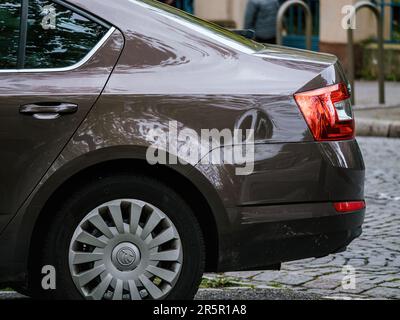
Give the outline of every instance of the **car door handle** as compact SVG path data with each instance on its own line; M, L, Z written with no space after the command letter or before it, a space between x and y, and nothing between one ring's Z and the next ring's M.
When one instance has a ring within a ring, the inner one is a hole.
M58 118L62 115L75 113L78 109L78 105L70 103L49 103L44 103L27 104L20 107L20 113L25 114L32 115L34 118L42 120L49 120Z

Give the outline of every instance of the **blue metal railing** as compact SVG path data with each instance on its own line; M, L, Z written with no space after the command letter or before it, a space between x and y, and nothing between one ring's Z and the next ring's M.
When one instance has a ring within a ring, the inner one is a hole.
M376 2L380 5L382 14L383 14L384 24L386 26L389 20L390 26L390 35L389 39L386 39L386 42L393 43L400 43L400 0L378 0L374 2Z
M283 39L283 45L288 46L295 47L305 49L305 18L303 9L297 6L293 6L288 10L288 14L285 20L285 24L287 31L287 35ZM305 3L308 4L311 10L313 18L313 29L312 46L312 50L317 51L319 50L319 31L320 21L319 0L304 0ZM282 0L281 3L285 2L285 0Z
M294 6L289 9L289 13L287 21L286 20L288 33L290 35L304 35L304 28L305 24L304 13L302 9ZM309 5L311 11L313 16L313 35L319 35L319 28L320 22L319 15L320 17L319 10L319 0L304 0L305 3Z

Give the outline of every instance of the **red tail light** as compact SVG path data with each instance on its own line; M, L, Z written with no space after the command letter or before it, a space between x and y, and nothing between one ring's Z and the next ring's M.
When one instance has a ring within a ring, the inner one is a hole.
M357 211L365 209L366 207L365 201L355 201L353 202L342 202L334 203L334 206L336 211L341 213L345 213Z
M295 94L295 99L316 141L326 141L345 140L354 138L355 130L355 124L351 104L349 91L344 83L339 84L316 90Z

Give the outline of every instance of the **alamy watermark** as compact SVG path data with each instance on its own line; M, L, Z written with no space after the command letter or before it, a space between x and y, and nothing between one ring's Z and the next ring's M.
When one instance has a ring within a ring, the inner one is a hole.
M190 164L194 166L200 163L206 165L210 164L215 165L234 165L236 175L248 175L254 172L255 147L254 140L254 129L248 129L245 130L237 129L232 130L228 129L219 130L215 129L202 129L199 135L194 129L184 128L180 129L177 121L170 121L167 128L154 125L147 133L146 137L151 144L146 153L146 158L149 163L153 165L157 164L172 165L180 164L185 165Z
M356 28L356 10L355 6L351 5L346 5L342 7L342 14L345 16L343 16L341 24L343 29L346 30L350 29L355 30Z
M355 290L357 285L356 270L356 268L350 265L345 265L342 269L343 278L342 281L342 289L345 290Z
M43 276L42 278L41 285L43 290L55 290L56 288L56 270L54 266L50 265L45 265L44 267L43 265L41 272Z
M56 24L56 16L57 18L56 8L52 5L47 5L42 8L41 14L43 17L41 23L42 28L45 30L52 30L56 29L57 25Z

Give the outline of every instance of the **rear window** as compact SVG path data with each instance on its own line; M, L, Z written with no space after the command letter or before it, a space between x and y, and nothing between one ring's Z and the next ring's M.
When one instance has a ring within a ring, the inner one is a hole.
M66 4L62 5L57 2L50 0L7 0L0 3L0 70L25 69L58 69L73 66L80 62L90 53L109 31L110 27L105 23L87 18L85 13L80 14Z
M105 35L109 29L84 17L52 1L46 0L30 0L29 5L25 63L24 64L25 68L59 68L71 66L77 63L85 57Z
M217 25L194 16L170 6L157 1L149 0L129 0L132 2L145 5L159 11L161 13L166 15L170 18L183 24L188 25L198 31L231 47L235 47L236 49L250 53L253 53L265 49L264 45L243 37Z

